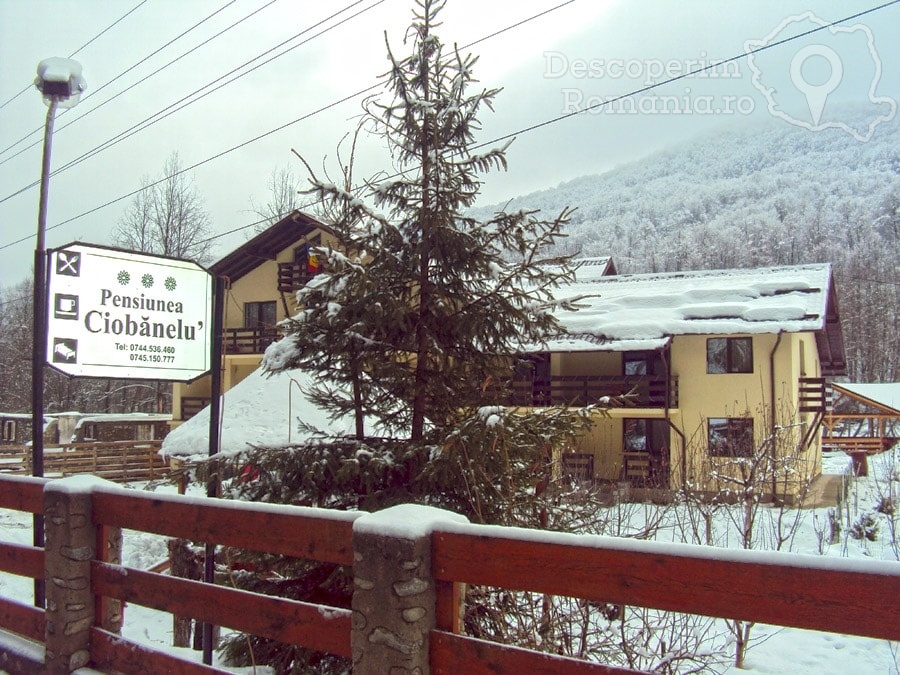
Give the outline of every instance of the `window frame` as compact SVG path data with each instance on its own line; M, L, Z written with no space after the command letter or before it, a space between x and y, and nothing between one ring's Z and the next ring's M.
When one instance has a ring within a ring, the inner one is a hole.
M96 442L98 439L98 427L96 423L91 422L83 424L82 429L82 437L83 441L88 442Z
M277 323L277 303L275 300L244 302L244 328L253 330L268 329L273 329ZM272 311L273 320L270 325L264 321L264 307L270 306ZM256 312L250 312L251 308L256 308ZM251 316L253 317L251 323Z
M12 419L2 420L2 433L0 433L0 440L6 443L15 443L17 438L17 421Z
M754 373L753 342L752 337L709 337L706 344L706 356L707 374L750 374ZM712 358L713 352L713 344L722 342L722 350L725 358ZM739 344L746 344L747 363L743 363L743 352L735 346ZM713 364L718 365L721 361L723 370L714 369Z
M753 417L709 417L707 421L707 453L709 457L730 458L739 458L752 457L755 449L754 422ZM725 427L724 433L719 436L725 435L724 445L717 439L713 438L714 427Z

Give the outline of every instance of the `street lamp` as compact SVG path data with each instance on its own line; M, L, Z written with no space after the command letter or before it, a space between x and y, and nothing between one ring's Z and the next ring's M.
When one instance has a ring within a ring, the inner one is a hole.
M40 477L44 474L43 439L43 413L44 363L46 359L46 261L45 238L52 138L53 128L56 112L59 107L67 108L75 105L86 87L81 65L74 60L55 57L42 60L38 66L35 84L48 107L44 137L37 236L34 258L32 397L32 475ZM44 547L44 526L42 514L34 514L33 539L35 547ZM45 589L43 579L35 579L34 590L34 605L40 607L45 606Z

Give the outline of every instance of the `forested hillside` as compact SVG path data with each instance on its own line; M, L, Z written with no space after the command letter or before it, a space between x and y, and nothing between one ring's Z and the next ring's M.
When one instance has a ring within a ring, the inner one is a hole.
M900 381L900 338L898 334L898 284L900 280L900 122L879 125L872 141L862 144L840 129L816 133L775 121L749 129L721 131L601 175L583 177L550 189L515 199L510 208L540 209L547 215L568 206L577 208L568 227L567 249L587 256L612 254L620 273L832 262L834 267L852 381Z

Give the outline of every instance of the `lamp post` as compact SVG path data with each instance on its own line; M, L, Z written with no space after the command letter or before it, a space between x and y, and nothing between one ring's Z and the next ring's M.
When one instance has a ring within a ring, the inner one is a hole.
M59 107L67 108L75 105L86 86L80 64L73 60L54 57L41 61L37 69L36 85L48 107L45 125L37 234L34 258L32 391L32 475L42 477L44 472L43 442L44 408L43 394L44 384L44 364L46 360L46 282L47 278L45 240L52 136L56 112ZM42 514L34 514L33 539L35 547L44 547L44 523ZM45 589L43 579L34 579L34 606L41 607L45 606Z

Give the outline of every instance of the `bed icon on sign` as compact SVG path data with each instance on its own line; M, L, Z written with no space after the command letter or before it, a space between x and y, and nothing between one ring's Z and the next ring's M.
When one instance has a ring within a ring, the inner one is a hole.
M52 354L52 361L55 363L65 363L69 364L77 362L77 339L63 338L54 338Z

